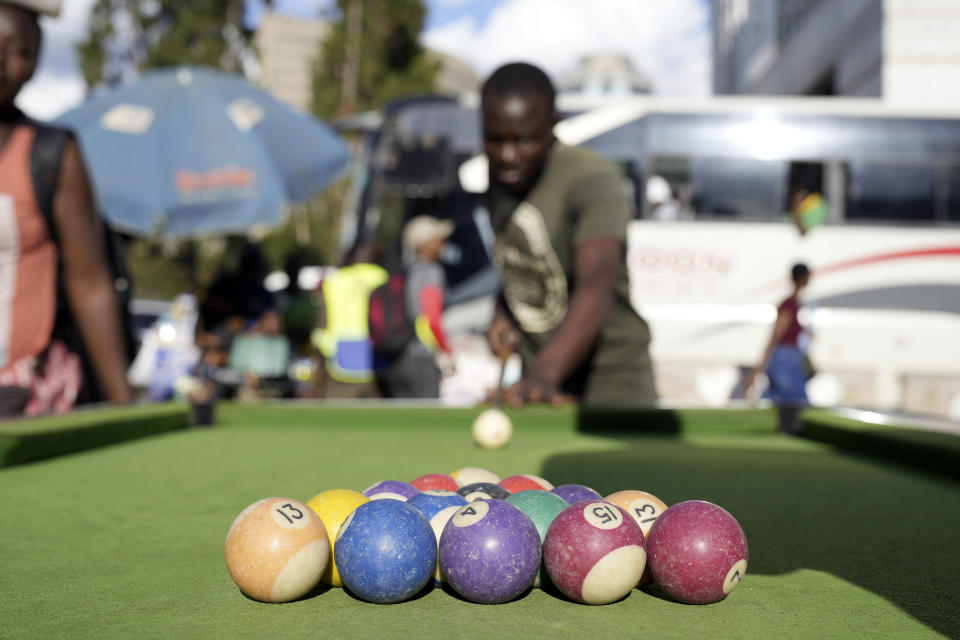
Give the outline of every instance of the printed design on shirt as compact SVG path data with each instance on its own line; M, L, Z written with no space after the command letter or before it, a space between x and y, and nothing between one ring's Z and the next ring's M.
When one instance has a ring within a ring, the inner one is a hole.
M17 267L17 257L19 250L19 235L16 218L13 197L3 192L0 196L0 369L9 364L12 325L13 301L16 287Z
M551 243L547 227L540 211L528 202L522 202L506 224L504 231L495 246L494 260L502 275L505 299L511 312L523 331L530 333L541 333L551 331L557 327L566 314L568 299L566 274Z

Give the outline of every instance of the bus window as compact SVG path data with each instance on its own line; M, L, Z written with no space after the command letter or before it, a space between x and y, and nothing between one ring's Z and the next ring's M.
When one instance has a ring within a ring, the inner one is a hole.
M725 218L748 221L782 220L784 215L783 206L786 196L784 189L787 167L785 162L739 159L697 159L691 161L691 205L698 218Z
M947 167L947 206L946 219L951 222L960 222L960 165L955 165Z
M852 162L848 166L848 187L846 209L846 219L851 220L864 220L935 221L936 197L936 167L929 165L901 165Z

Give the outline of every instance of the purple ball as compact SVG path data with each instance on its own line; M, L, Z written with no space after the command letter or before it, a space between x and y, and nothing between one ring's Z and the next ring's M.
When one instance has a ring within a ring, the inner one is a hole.
M441 569L451 587L463 597L473 602L484 604L495 604L507 602L521 595L533 582L541 564L541 542L536 526L526 514L514 505L500 500L478 500L460 508L451 518L444 528L439 543L439 561Z
M418 488L407 482L391 480L386 480L373 484L361 493L372 500L383 499L394 499L404 501L421 492Z
M553 488L551 492L561 497L570 505L583 501L602 501L603 497L595 490L586 486L577 484L565 484Z

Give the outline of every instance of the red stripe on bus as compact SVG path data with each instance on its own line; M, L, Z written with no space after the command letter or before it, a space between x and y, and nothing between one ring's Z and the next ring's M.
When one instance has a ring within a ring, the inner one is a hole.
M960 247L949 246L893 252L873 255L843 261L817 268L811 268L811 276L817 276L876 263L915 258L943 257L947 256L954 257L960 257ZM788 276L760 285L754 290L753 295L781 288L785 283L788 288L792 288L792 279Z
M811 270L815 275L833 272L874 263L913 258L952 256L960 256L960 247L939 247L923 249L894 252L863 257L844 261Z

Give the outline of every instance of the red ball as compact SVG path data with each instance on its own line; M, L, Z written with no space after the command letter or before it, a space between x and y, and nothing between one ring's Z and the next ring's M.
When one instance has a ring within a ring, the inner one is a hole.
M568 507L553 520L546 534L543 547L544 564L550 578L558 589L571 599L586 604L606 604L623 598L636 586L643 572L646 561L644 539L641 529L625 510L614 504L602 501L582 501Z
M746 536L736 519L724 509L712 503L695 500L675 504L661 514L651 528L647 541L648 560L654 580L671 597L686 604L706 604L722 600L741 582L747 568L748 552Z
M498 484L512 493L517 493L527 490L543 490L548 491L553 489L553 485L548 481L538 476L530 474L523 474L519 475L514 475L501 480Z
M414 479L410 483L421 491L434 490L445 490L455 492L460 488L459 483L451 476L444 474L427 474Z

